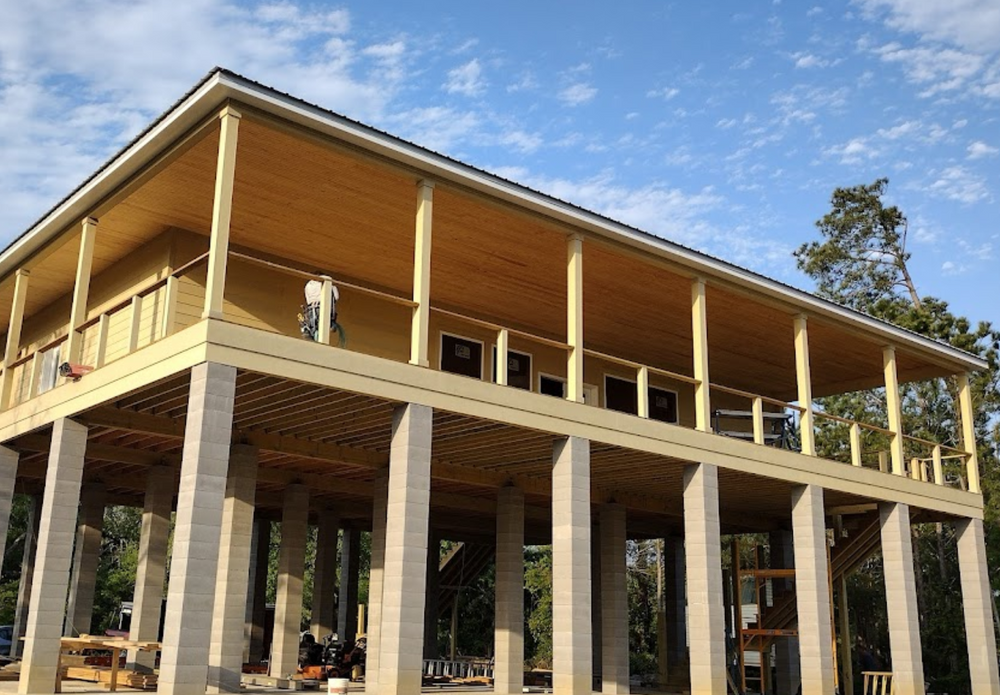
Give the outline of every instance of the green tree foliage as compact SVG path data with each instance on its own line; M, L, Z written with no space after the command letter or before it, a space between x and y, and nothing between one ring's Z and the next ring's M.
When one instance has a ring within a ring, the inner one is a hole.
M799 267L816 282L819 295L985 359L990 368L973 375L971 381L976 418L975 425L988 524L988 547L993 586L1000 587L997 559L1000 555L1000 469L997 458L997 424L1000 419L999 365L1000 333L987 322L975 323L952 312L944 299L920 295L907 265L911 255L906 249L906 218L898 208L883 203L889 180L880 179L871 184L835 189L831 201L832 210L816 223L822 240L805 243L794 253ZM969 690L958 568L952 529L942 524L921 524L914 527L915 553L920 560L917 578L925 671L935 690L959 693ZM956 385L953 379L935 379L902 386L903 430L914 436L961 448ZM875 653L889 653L885 625L884 585L880 558L873 558L852 577L849 592L854 614L867 616L858 623L859 639ZM884 391L880 390L822 398L817 405L829 413L877 425L886 426ZM823 426L818 435L819 454L841 460L849 453L845 426ZM946 477L954 484L964 483L965 471L957 461L946 469ZM887 450L889 442L879 434L865 441L866 449ZM907 457L926 457L930 453L908 444Z

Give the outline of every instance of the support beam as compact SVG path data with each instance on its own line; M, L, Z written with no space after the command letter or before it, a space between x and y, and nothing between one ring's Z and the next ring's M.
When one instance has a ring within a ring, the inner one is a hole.
M794 318L794 341L797 385L797 399L801 408L800 433L802 454L816 456L810 360L807 323L807 316L800 314Z
M412 314L410 364L429 367L429 327L433 205L433 196L434 182L422 178L417 184L417 203L416 212L413 280L413 300L415 304Z
M73 292L67 339L65 360L72 363L76 363L80 360L82 341L82 335L77 328L86 321L96 232L98 222L95 218L88 217L83 221L82 226L75 282Z
M706 282L703 278L695 278L692 283L691 294L693 354L693 376L698 382L695 386L695 405L696 429L707 432L711 430L711 408L707 322Z
M192 368L185 428L185 436L172 551L169 589L160 664L158 691L162 695L204 695L206 690L216 579L229 460L236 375L236 368L207 361Z
M373 514L370 549L369 596L365 675L365 695L378 695L378 689L381 655L381 632L385 554L389 472L387 468L377 471L373 485Z
M580 235L574 234L568 237L567 254L567 341L568 349L566 398L571 401L583 403L584 370L583 291L583 241Z
M981 487L975 428L975 412L972 399L972 391L968 374L959 374L957 380L961 425L962 447L968 454L967 466L968 488L970 492L981 493Z
M626 512L624 507L618 504L605 504L600 509L601 563L602 691L605 695L626 695L630 693L629 672L628 600L626 581Z
M823 489L815 485L796 486L792 493L792 521L794 540L795 574L799 641L801 689L802 695L834 695L835 689L831 613L831 604Z
M208 693L240 693L244 645L244 629L248 588L258 456L257 448L244 444L235 444L231 446L222 519L222 527L213 613L209 660Z
M271 538L271 522L267 519L254 517L254 546L251 553L251 573L249 577L248 616L248 628L247 663L260 664L265 657L264 650L264 639L266 616L266 599Z
M592 657L591 574L590 441L577 437L568 437L554 443L552 482L553 628L553 686L555 695L589 695L592 691Z
M340 564L340 583L338 595L337 620L337 635L343 642L354 642L358 631L358 587L360 563L360 529L345 526L342 533Z
M230 225L231 221L237 149L238 130L241 114L230 106L226 106L219 114L220 128L209 253L207 261L207 271L203 318L223 318L224 296L229 249Z
M890 444L891 464L892 473L896 475L905 475L905 463L904 444L902 426L902 407L897 372L895 349L891 346L885 346L883 350L884 373L888 420L889 430L894 433Z
M13 502L13 498L19 458L19 452L6 447L0 446L0 567L6 550L6 541Z
M11 656L16 658L23 655L24 642L23 638L26 634L37 551L38 539L43 501L41 495L32 495L29 500L27 525L25 535L20 578L12 637Z
M336 631L337 558L340 524L337 512L329 507L318 512L319 521L317 531L315 566L313 584L311 614L311 631L318 643L322 643L323 638Z
M24 646L18 693L55 693L65 610L64 598L68 588L72 550L87 442L87 427L62 417L54 422L52 433L52 442L45 484Z
M281 542L279 556L272 648L269 670L272 677L285 678L295 674L298 660L299 639L303 599L302 594L306 544L308 533L309 487L299 484L293 484L285 487L281 527Z
M430 501L431 451L433 411L427 406L411 403L399 407L394 413L390 456L379 653L379 695L419 695L422 677L423 627Z
M87 483L82 487L81 500L74 552L66 617L64 627L64 636L77 636L81 634L92 634L91 626L98 568L102 539L106 494L106 487L101 483Z
M894 695L925 695L924 678L918 616L919 612L916 594L909 507L901 503L881 503L879 507L882 549L893 678L892 691Z
M19 352L24 313L30 276L30 272L26 269L19 269L16 274L10 319L8 326L2 373L0 373L0 411L7 409L11 404L10 402L13 384L13 370L8 367L17 359Z
M495 695L515 695L522 692L524 683L524 493L519 488L508 486L500 489L497 494L496 576L495 587L495 642L494 691Z
M972 690L977 695L1000 695L1000 675L997 662L997 644L993 625L994 599L989 580L989 567L987 561L983 521L978 519L965 519L955 523L956 531L963 604Z
M138 562L129 638L138 641L154 641L160 638L163 588L165 583L170 521L174 495L177 485L175 471L165 466L156 466L148 469L138 552ZM152 672L155 664L155 653L147 651L129 651L128 667L145 672Z
M685 557L687 574L688 610L689 621L688 638L690 650L690 678L691 692L707 695L727 695L726 673L725 624L722 581L718 470L716 466L708 464L694 464L684 468Z

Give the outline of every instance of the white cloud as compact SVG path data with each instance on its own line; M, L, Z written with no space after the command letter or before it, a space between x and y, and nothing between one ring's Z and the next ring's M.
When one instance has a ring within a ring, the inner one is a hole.
M983 68L986 62L983 56L950 48L922 46L906 48L897 43L891 43L878 48L873 52L886 62L899 64L908 80L916 84L925 86L919 96L928 97L944 92L955 91L969 84Z
M975 141L969 145L967 149L968 155L968 159L972 160L979 159L996 155L1000 150L996 147L991 146L981 141Z
M670 87L672 88L665 88L650 90L646 93L646 96L652 98L660 98L666 101L671 100L680 93L679 89Z
M974 51L989 52L1000 50L1000 4L993 0L859 0L860 4L870 12L885 11L887 23L893 28L940 41L945 41Z
M861 164L876 157L881 153L879 149L872 145L867 138L856 137L843 144L830 147L823 150L823 154L825 155L839 158L841 164L850 165L854 165Z
M934 181L925 187L925 191L934 195L965 204L971 204L987 199L990 195L984 179L980 177L961 166L952 166L946 168L937 174Z
M502 134L499 139L502 145L509 146L521 152L528 153L535 151L544 144L542 137L534 133L528 133L522 130L514 130Z
M800 69L819 68L824 68L836 64L837 61L828 60L807 52L797 52L790 55L795 64L795 67Z
M455 93L467 96L476 96L482 94L486 87L486 83L482 75L482 68L478 59L474 59L449 71L443 88L449 93Z
M967 267L949 260L943 263L941 269L942 275L949 277L959 275L967 271Z
M438 152L451 153L462 140L479 131L481 124L480 118L475 113L459 111L451 108L437 106L410 109L395 113L386 119L393 132L416 143Z
M575 107L586 103L594 99L598 92L597 88L588 83L579 82L571 85L565 88L559 92L558 97L564 104Z
M506 88L507 93L514 93L524 91L530 91L538 88L538 84L533 74L529 72L523 74L516 82L509 84Z

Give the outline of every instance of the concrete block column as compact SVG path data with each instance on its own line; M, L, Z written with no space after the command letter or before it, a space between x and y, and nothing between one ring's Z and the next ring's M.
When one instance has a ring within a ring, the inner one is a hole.
M206 362L192 368L181 466L166 615L160 665L158 692L162 695L203 695L206 691L217 570L221 538L223 510L229 464L236 371L232 366Z
M176 483L176 475L173 469L163 466L156 466L148 469L139 544L136 582L133 597L133 607L129 638L138 641L155 641L159 639L168 546L170 520ZM147 651L129 652L128 667L141 671L151 672L155 664L155 653Z
M302 595L306 545L308 533L309 488L301 484L291 484L285 488L281 527L281 539L278 569L273 636L270 666L270 676L283 677L294 674L297 668L301 618L303 603Z
M993 598L989 581L983 521L978 519L966 519L956 524L956 530L967 641L968 646L972 691L978 695L1000 695L1000 677L996 656L996 640L992 622Z
M5 551L7 534L12 506L19 456L18 452L9 448L0 446L0 549ZM2 562L2 555L0 555L0 562Z
M411 403L397 409L394 415L390 456L380 635L379 672L379 695L419 695L421 685L427 552L429 533L432 422L433 412L429 407Z
M11 656L16 657L22 656L24 643L23 638L26 633L38 540L39 530L43 503L41 495L32 495L29 500L27 525L24 542L21 571L12 637Z
M373 514L370 547L370 563L368 609L366 633L367 637L365 675L365 695L377 695L379 678L383 585L385 554L388 491L388 468L377 471L373 483Z
M524 684L524 492L516 487L503 487L498 491L497 508L495 607L495 645L494 694L499 695L522 693Z
M792 516L800 657L801 695L834 695L833 639L831 617L831 597L830 593L823 489L815 484L795 487L792 493Z
M251 551L251 563L248 583L250 588L248 594L245 633L247 637L247 650L245 661L249 663L260 664L264 657L263 648L266 614L266 598L271 536L271 520L255 517Z
M607 504L602 506L600 513L601 555L602 634L602 692L606 695L621 695L630 693L629 678L628 602L626 580L626 512L623 506L616 504Z
M925 691L913 559L909 506L899 503L883 503L879 505L881 531L881 538L886 594L894 695L924 695Z
M106 494L106 489L103 483L96 483L83 484L79 514L64 632L65 636L77 636L81 634L91 634L91 627L98 566L102 541Z
M258 461L257 447L236 443L231 448L224 503L209 658L208 693L239 693L243 661L244 630L249 577L249 572Z
M342 534L340 564L340 583L338 595L337 618L337 632L340 639L353 642L356 638L358 627L358 586L360 563L360 530L356 528L344 527Z
M796 695L800 686L800 672L799 641L797 637L783 637L775 641L775 689L776 695ZM793 533L786 531L773 531L769 536L771 566L776 569L791 569L795 568ZM776 593L794 589L794 582L786 579L773 579L773 583Z
M552 482L553 624L553 686L556 695L591 695L593 684L593 664L591 588L590 441L577 437L569 437L554 443Z
M311 632L319 643L329 634L336 632L337 558L340 524L336 510L327 508L320 511L318 527L311 613Z
M87 440L87 428L73 421L64 418L54 421L42 506L19 686L19 693L54 693L65 613L65 598L67 593Z
M687 577L691 692L701 695L727 695L726 674L725 625L722 581L718 475L718 467L708 464L696 464L685 467L683 499L684 504L685 554Z

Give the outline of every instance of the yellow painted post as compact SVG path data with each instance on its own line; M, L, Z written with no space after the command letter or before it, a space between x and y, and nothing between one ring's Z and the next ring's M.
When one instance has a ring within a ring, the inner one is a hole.
M940 445L936 445L933 450L932 454L934 482L938 485L944 485L945 483L943 470L942 449Z
M794 339L796 370L799 406L803 408L800 422L802 453L811 456L816 456L815 445L814 420L812 397L810 359L808 338L807 319L805 315L800 314L794 318Z
M217 161L209 255L207 261L207 275L204 308L202 318L223 318L225 282L228 259L230 230L237 149L238 130L241 114L230 106L226 106L219 114L221 123Z
M706 284L703 278L697 277L692 281L691 292L693 352L693 375L697 382L694 391L696 423L696 429L707 432L711 430L711 415L709 361L707 326Z
M897 475L905 475L905 461L904 444L902 428L902 409L899 389L895 351L894 347L886 345L883 349L883 361L889 430L893 433L890 449L892 468L892 472Z
M752 402L752 418L754 443L762 445L766 443L764 427L763 408L763 400L759 397L755 397Z
M161 338L169 336L174 330L176 323L177 307L179 288L179 280L175 275L170 275L167 279L165 285L164 307L162 327L161 328Z
M69 322L65 360L72 363L79 362L82 342L82 335L77 329L86 319L94 247L98 220L88 217L83 221L82 226L78 259Z
M332 290L333 287L332 280L329 276L324 275L320 276L322 282L322 294L320 300L320 312L317 339L319 343L329 345L331 341L331 312Z
M849 436L850 436L851 462L854 467L861 467L863 463L862 458L862 452L861 429L858 423L852 423L850 426Z
M109 314L105 313L100 315L98 326L97 342L95 356L95 362L94 367L97 368L101 367L105 364L110 322Z
M583 402L584 348L583 343L583 241L580 235L574 234L568 237L567 268L567 343L569 348L567 367L567 399L576 402Z
M956 377L959 391L959 402L962 427L962 446L968 455L967 464L968 488L970 492L981 493L974 415L971 387L968 374L961 374Z
M649 375L647 366L640 366L637 371L637 413L639 417L645 418L649 418L649 411L650 407L649 396Z
M22 268L16 271L14 293L3 363L3 370L0 374L0 410L7 409L10 405L10 400L13 383L13 374L10 365L16 360L19 351L24 312L30 276L30 271Z
M881 472L889 472L890 467L889 464L889 455L887 451L879 451L878 454L879 468Z
M910 463L910 475L911 479L917 480L921 480L921 473L920 469L921 465L919 459L915 458L911 458Z
M417 204L415 226L413 293L413 300L416 305L412 314L410 363L418 366L429 367L429 339L430 287L434 182L422 178L417 184Z
M28 389L25 395L25 400L29 400L38 392L40 384L42 372L43 358L43 353L36 352L32 360L30 368L30 376L28 384Z
M133 297L130 306L128 344L128 348L127 353L130 354L136 350L138 346L140 323L141 319L142 297L138 295Z
M500 385L508 385L508 371L509 363L508 359L509 339L509 334L508 330L504 328L500 328L497 335L496 368L496 383Z

